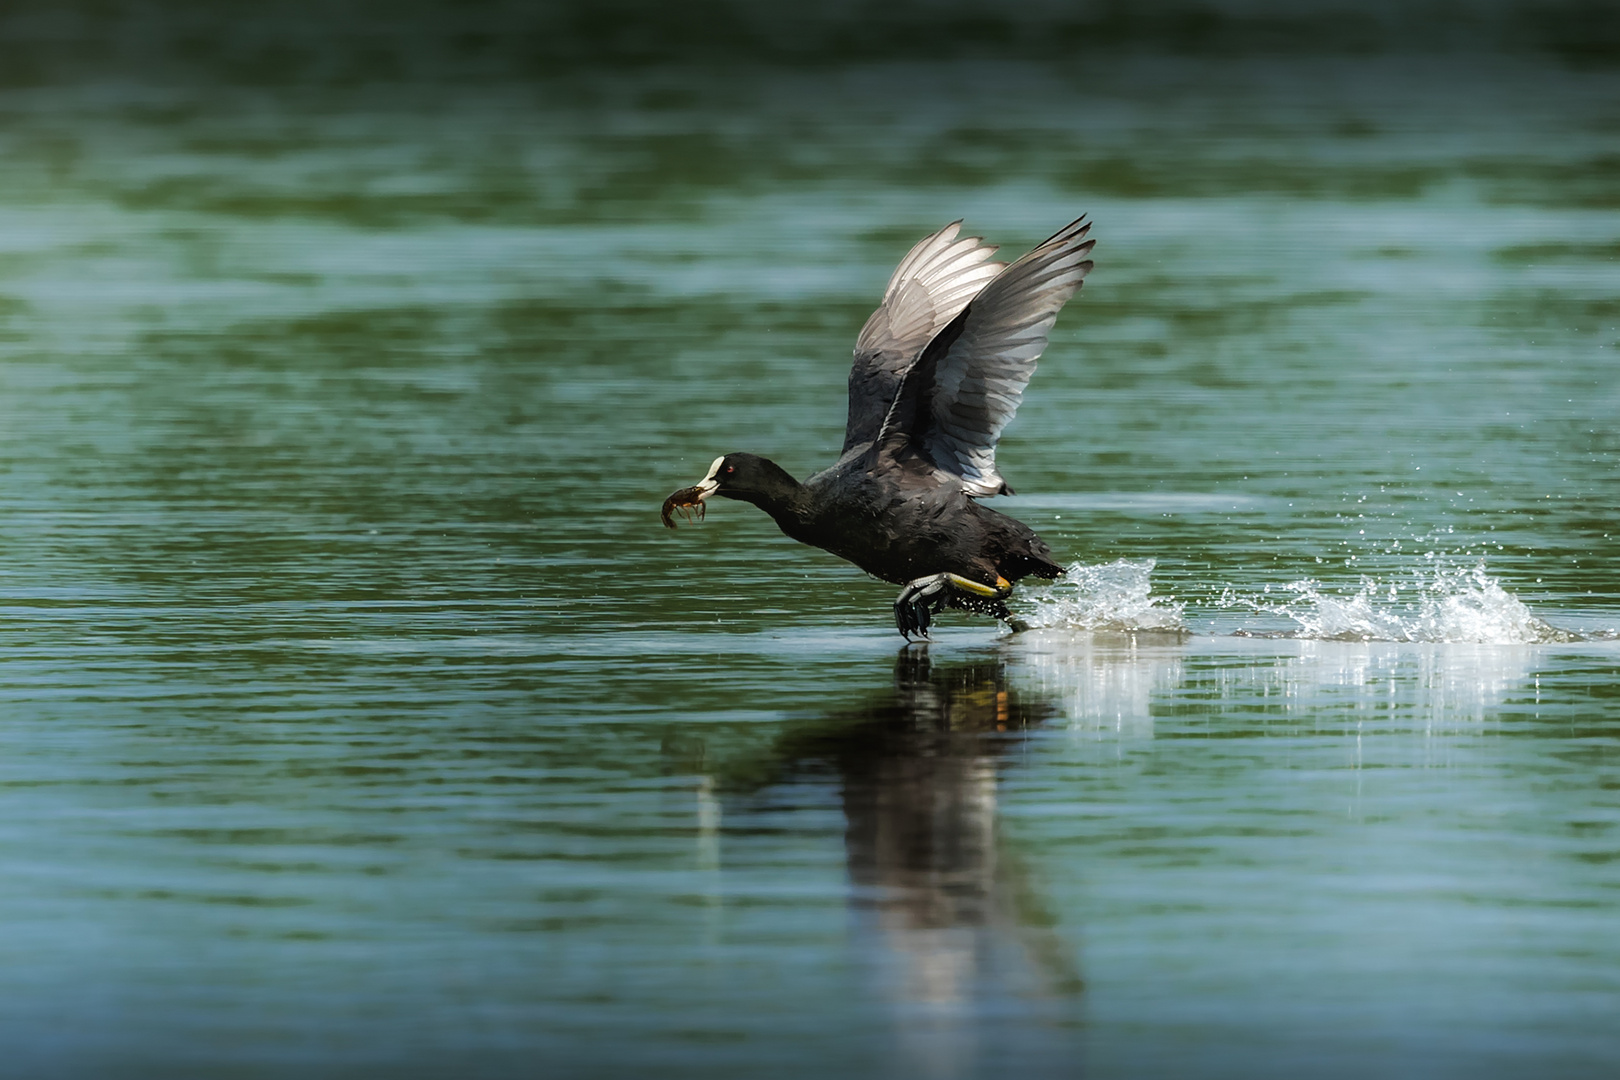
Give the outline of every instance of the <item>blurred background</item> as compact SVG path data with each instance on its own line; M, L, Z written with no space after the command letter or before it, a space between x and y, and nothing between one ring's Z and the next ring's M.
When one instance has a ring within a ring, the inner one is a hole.
M0 1049L27 1075L753 1075L1608 1076L1620 1062L1616 944L1620 502L1620 8L1604 3L722 3L69 3L0 5L0 915ZM657 503L735 449L767 454L801 478L836 458L851 345L897 260L921 236L958 217L1014 257L1083 212L1095 221L1097 268L1065 312L997 461L1018 495L997 505L1037 527L1072 572L1017 601L1034 635L951 614L930 646L900 650L888 586L785 538L750 506L716 503L703 524L665 532Z

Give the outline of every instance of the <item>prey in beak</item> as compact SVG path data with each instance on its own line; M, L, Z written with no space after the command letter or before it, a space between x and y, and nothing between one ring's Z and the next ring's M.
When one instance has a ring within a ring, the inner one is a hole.
M705 501L717 491L720 485L716 477L724 460L723 456L714 461L705 477L695 485L677 490L665 499L661 508L661 518L665 526L672 529L677 528L674 515L677 511L689 521L702 520L705 515ZM694 509L696 513L695 520L693 514Z

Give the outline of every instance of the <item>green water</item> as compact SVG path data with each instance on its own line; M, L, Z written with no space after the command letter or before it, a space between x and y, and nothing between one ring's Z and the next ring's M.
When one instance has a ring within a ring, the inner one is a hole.
M0 921L0 1043L13 1067L36 1076L128 1075L1603 1076L1620 1066L1620 588L1620 377L1620 89L1612 72L1539 53L1176 58L1103 52L1062 64L963 59L703 70L658 64L491 80L292 80L20 76L0 89ZM849 349L895 261L917 237L956 217L1016 254L1083 211L1095 220L1097 270L1065 313L998 460L1019 495L999 507L1035 525L1077 579L1022 607L1046 627L1020 636L953 612L928 647L900 648L888 586L783 537L751 507L716 502L704 524L666 533L657 506L727 450L764 452L801 477L837 456Z

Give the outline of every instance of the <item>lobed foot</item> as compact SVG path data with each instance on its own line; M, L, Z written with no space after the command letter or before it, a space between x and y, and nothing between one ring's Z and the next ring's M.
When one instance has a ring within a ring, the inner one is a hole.
M894 608L897 627L904 638L909 642L913 634L926 639L934 610L945 605L949 598L949 575L943 573L912 581L904 588L895 602Z
M895 603L896 624L903 637L910 641L913 634L926 639L934 612L946 606L988 614L1003 620L1011 620L1011 614L1003 602L1013 588L1004 578L998 578L998 586L989 586L952 573L942 573L913 580L902 591Z

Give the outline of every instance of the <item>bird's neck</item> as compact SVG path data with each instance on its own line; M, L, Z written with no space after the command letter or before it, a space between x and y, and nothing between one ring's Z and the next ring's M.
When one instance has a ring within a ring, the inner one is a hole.
M762 458L762 475L754 481L754 490L735 493L732 497L752 503L770 515L789 535L793 535L794 527L808 521L808 504L806 487L773 462Z

